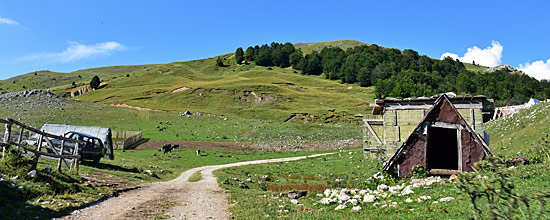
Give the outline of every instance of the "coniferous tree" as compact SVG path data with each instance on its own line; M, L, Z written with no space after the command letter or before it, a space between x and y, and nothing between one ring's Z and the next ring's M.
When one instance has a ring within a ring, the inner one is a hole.
M242 48L243 47L238 47L235 53L236 64L241 64L244 60L244 52Z
M93 77L90 82L90 87L95 90L95 89L99 88L100 83L100 79L97 75Z
M254 61L255 55L256 57L256 52L254 48L250 46L251 47L248 47L244 54L245 61L250 62L250 61Z

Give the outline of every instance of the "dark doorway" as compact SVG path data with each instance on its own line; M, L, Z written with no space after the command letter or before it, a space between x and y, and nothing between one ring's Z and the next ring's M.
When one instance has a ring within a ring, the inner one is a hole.
M434 169L443 169L458 170L458 157L457 130L453 129L433 127L429 127L428 131L427 154L427 170Z

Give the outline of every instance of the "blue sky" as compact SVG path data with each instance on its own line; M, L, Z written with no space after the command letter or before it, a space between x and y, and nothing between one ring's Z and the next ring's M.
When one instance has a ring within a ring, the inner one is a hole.
M314 42L349 39L401 49L413 49L432 58L439 58L444 55L487 65L510 64L539 79L550 78L550 3L546 1L354 1L334 1L327 3L320 1L118 1L42 1L10 1L0 0L0 80L37 70L49 70L61 72L69 72L85 68L118 65L165 63L206 58L232 52L238 47L275 42Z

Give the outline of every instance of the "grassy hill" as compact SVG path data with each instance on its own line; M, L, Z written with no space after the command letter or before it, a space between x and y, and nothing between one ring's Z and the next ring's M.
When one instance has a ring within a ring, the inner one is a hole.
M533 157L538 155L534 151L535 147L538 145L545 148L547 152L550 148L550 144L542 144L538 141L544 138L549 139L547 134L550 134L550 128L548 125L550 122L550 103L540 103L530 107L532 108L522 109L520 112L507 117L486 123L486 130L491 135L490 140L490 148L495 153L509 157L520 155L525 155L529 157Z
M75 98L79 100L107 104L123 104L160 110L201 112L234 117L284 121L296 113L306 113L312 117L326 115L329 111L346 112L354 114L367 112L367 104L373 101L373 87L366 88L355 85L347 85L317 77L303 76L288 68L268 68L252 65L236 65L231 55L223 55L226 67L216 67L215 58L166 64L106 67L81 70L69 73L60 73L45 71L30 73L1 81L0 88L10 91L18 91L28 89L49 89L57 95L64 96L75 86L88 84L93 75L98 75L107 86Z

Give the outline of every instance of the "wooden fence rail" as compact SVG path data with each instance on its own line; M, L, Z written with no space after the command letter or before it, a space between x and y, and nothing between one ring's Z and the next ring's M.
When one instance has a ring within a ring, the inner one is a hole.
M78 140L68 138L47 133L11 118L5 119L0 119L0 123L5 124L5 131L3 139L0 145L3 149L2 154L2 161L5 157L5 153L8 148L15 146L17 151L24 150L34 154L34 162L33 166L36 167L39 158L58 160L57 170L61 172L61 165L64 164L68 170L75 168L77 174L78 174L80 155L78 155L80 146L85 146L85 142ZM27 143L23 143L23 138L24 130L27 130L39 136L35 144L36 148L34 149L28 147ZM12 133L12 126L16 125L20 128L19 134L16 142L11 141ZM65 148L68 142L75 146L70 154L64 154L65 149L71 149L69 148ZM60 140L61 142L59 152L49 138ZM48 150L55 152L51 153L41 151L43 146ZM70 160L70 166L67 160Z

